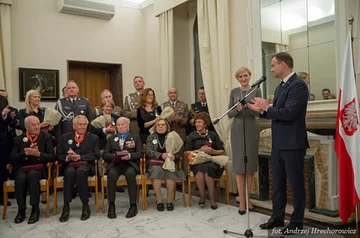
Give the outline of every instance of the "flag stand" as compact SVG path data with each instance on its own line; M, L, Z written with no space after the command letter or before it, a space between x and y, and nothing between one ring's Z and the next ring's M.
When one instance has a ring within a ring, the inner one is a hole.
M355 210L356 214L356 237L359 237L360 236L359 231L359 204L356 204Z

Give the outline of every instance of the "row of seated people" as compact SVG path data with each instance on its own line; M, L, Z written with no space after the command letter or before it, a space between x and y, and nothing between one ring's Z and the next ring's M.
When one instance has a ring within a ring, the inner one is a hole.
M70 204L72 200L72 189L76 186L83 206L81 220L89 220L91 212L89 207L88 184L88 177L97 173L95 162L102 158L106 163L108 198L109 205L108 212L108 218L116 218L115 204L116 192L116 184L120 175L124 175L127 182L130 204L126 217L130 218L136 216L137 212L136 195L137 190L136 175L141 174L140 161L143 156L143 144L138 136L129 132L130 122L129 118L121 117L116 120L116 133L107 137L104 152L100 155L99 137L87 131L89 121L85 116L79 115L73 119L73 132L62 135L57 145L55 154L51 135L40 130L40 120L34 116L28 116L25 120L25 132L15 138L14 145L10 157L10 162L14 168L15 186L15 195L18 206L18 213L15 219L15 223L22 223L25 219L26 197L28 189L30 196L31 213L28 223L33 224L39 220L40 180L48 178L47 164L56 161L60 164L60 172L64 177L64 206L60 218L60 222L65 222L69 219L70 211ZM147 168L148 177L152 182L156 196L156 209L162 212L165 208L161 196L161 182L165 179L167 190L166 209L170 211L174 210L173 199L176 180L185 181L185 173L175 164L175 169L171 170L163 167L163 163L167 161L178 161L181 153L169 153L173 148L167 148L170 129L169 123L164 119L159 119L154 123L155 131L147 137L146 146ZM211 155L225 154L223 144L215 132L206 130L211 122L208 113L199 113L195 118L196 131L188 136L184 147L185 151L199 150ZM205 182L208 188L211 208L217 209L215 197L215 179L222 176L224 168L212 162L189 166L194 175L200 194L199 204L202 208L205 204ZM159 164L159 160L164 162Z

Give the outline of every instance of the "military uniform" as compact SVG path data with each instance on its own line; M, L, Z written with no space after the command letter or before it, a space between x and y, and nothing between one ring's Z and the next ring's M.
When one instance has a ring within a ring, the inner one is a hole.
M71 98L62 98L57 101L56 108L61 114L62 116L61 120L57 127L57 132L56 134L58 140L62 134L68 133L73 131L73 120L76 116L81 115L82 115L86 116L90 123L91 121L91 106L87 98L81 97L76 97L74 103L73 103Z
M135 93L131 93L125 97L125 99L122 114L123 112L123 116L129 118L130 120L130 132L136 135L140 134L139 133L139 128L137 122L137 110L140 106L140 102L141 94L138 94L136 91Z
M177 121L172 120L171 122L170 120L170 127L171 131L176 131L185 142L186 138L186 132L188 120L188 116L189 112L188 105L184 102L176 100L178 101L174 102L174 106L172 102L168 101L162 104L162 109L166 108L167 107L172 107L174 111L175 114L181 117L181 120Z
M196 130L195 128L194 119L192 118L196 117L194 116L201 112L205 112L209 113L207 104L206 102L204 106L200 101L191 105L188 118L188 122L187 135ZM208 127L209 130L214 131L215 131L215 129L213 125L211 123Z
M99 116L103 114L103 110L102 110L101 106L98 106L93 109L92 118L94 119ZM122 115L122 110L119 106L115 106L112 111L112 114L117 115L115 116L121 117Z

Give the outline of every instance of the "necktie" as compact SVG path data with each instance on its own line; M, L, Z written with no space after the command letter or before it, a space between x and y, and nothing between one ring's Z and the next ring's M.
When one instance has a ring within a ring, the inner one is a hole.
M176 103L175 105L175 102L172 102L172 106L175 107Z
M72 103L74 107L75 105L75 99L72 99Z
M285 82L283 81L281 81L281 86L284 86Z

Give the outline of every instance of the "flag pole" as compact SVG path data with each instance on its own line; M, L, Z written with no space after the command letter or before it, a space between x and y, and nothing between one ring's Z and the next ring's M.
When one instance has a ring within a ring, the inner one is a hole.
M356 237L360 237L359 224L359 204L356 204L355 208L356 222ZM352 58L353 56L353 39L354 41L353 34L353 24L354 18L352 15L348 20L350 27L351 44L352 48ZM355 76L355 71L354 74Z

